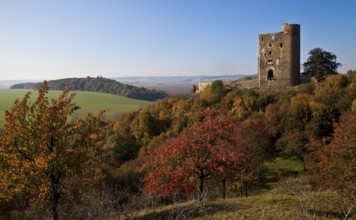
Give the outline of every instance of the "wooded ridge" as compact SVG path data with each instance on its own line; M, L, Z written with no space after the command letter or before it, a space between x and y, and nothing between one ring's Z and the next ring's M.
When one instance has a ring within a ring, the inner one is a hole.
M88 77L84 78L70 78L54 80L48 81L48 85L51 90L62 90L67 87L71 87L73 91L92 91L101 92L119 95L131 98L150 101L155 101L159 99L167 98L169 95L163 91L151 90L141 87L136 87L131 85L125 84L119 82L114 80L101 77ZM38 83L26 83L16 84L10 87L10 89L32 89L37 90L42 86L42 82Z

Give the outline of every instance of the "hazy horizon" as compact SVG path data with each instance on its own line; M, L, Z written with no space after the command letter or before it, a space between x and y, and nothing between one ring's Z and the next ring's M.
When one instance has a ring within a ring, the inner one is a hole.
M345 0L337 2L328 0L272 1L267 4L263 1L195 0L166 1L160 0L129 0L113 1L109 0L47 1L40 0L28 1L0 0L0 68L1 80L48 80L75 77L102 76L107 78L124 77L224 75L253 75L257 73L258 33L279 32L282 22L301 24L301 63L305 62L311 49L318 47L336 54L339 62L344 65L338 69L341 73L356 68L355 59L356 44L353 43L356 32L355 19L356 0Z
M3 82L10 81L8 82L15 81L25 81L34 82L46 80L58 80L68 78L81 78L92 77L90 78L102 77L110 79L123 78L158 78L162 77L166 78L185 77L189 78L190 77L217 77L222 76L220 77L227 76L245 76L243 75L251 76L258 75L256 74L248 74L250 75L244 74L202 74L200 75L152 75L132 76L116 76L106 77L102 75L96 75L76 76L72 76L57 78L40 78L42 79L36 78L30 78L8 79L4 79L0 78L0 81Z

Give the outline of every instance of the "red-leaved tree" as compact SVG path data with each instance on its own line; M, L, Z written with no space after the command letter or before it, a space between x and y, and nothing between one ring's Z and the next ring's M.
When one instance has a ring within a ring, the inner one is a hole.
M241 172L245 171L244 166L248 166L249 160L242 152L237 152L233 151L234 147L233 130L233 125L227 116L209 108L204 111L196 115L196 121L190 128L186 128L179 136L168 140L160 146L153 152L152 157L144 166L147 172L145 180L144 193L154 195L160 197L166 197L175 194L185 193L194 191L198 187L200 197L203 193L205 180L209 177L214 177L222 180L225 185L228 178L239 176Z

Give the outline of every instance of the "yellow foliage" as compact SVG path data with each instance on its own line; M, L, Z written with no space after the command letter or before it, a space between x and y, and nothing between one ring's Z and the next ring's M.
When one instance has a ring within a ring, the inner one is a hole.
M33 103L29 103L30 93L26 94L22 100L16 100L13 107L6 111L5 116L5 129L0 132L0 200L10 200L14 197L18 196L29 195L33 198L52 202L52 215L59 211L53 204L57 206L63 192L75 186L70 185L66 185L70 179L74 178L86 170L91 169L93 164L98 163L100 153L105 145L107 128L110 124L100 125L102 114L105 112L100 112L98 116L88 115L85 120L79 119L73 122L68 122L68 117L80 108L74 102L75 94L71 94L69 89L64 90L58 99L49 101L47 97L48 87L46 83L39 91L37 100ZM95 178L93 175L89 178Z
M352 103L351 111L352 110L354 112L356 112L356 99L354 99Z
M240 120L244 119L248 114L248 110L245 104L243 99L240 97L238 96L234 99L233 106L230 112Z

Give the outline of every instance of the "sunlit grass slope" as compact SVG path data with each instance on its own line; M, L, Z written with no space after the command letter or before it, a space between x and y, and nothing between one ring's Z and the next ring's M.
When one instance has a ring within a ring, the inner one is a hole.
M83 117L89 112L96 113L103 109L107 109L108 111L105 115L106 117L111 118L123 113L132 111L137 110L143 106L153 103L146 101L132 99L116 95L94 92L76 91L76 96L75 100L80 107L80 109L75 114L74 116ZM32 91L31 101L34 101L38 95L38 91L26 90L19 90L0 90L0 127L3 127L4 123L4 114L6 110L12 107L14 102L16 98L22 99L27 92ZM49 98L58 98L62 91L49 91Z
M290 193L277 190L272 190L260 194L248 197L238 197L228 198L225 200L219 199L207 202L203 212L196 211L188 219L205 220L214 220L219 219L223 220L227 219L246 220L281 220L288 219L292 220L309 219L318 219L337 220L343 215L342 208L339 204L340 198L335 195L334 193L326 191L320 192L305 192L300 201L297 196ZM141 220L152 219L160 220L169 219L169 217L174 216L178 213L183 216L181 212L182 209L189 210L186 206L191 206L192 201L187 202L163 206L155 208L142 210L137 214L137 219Z

